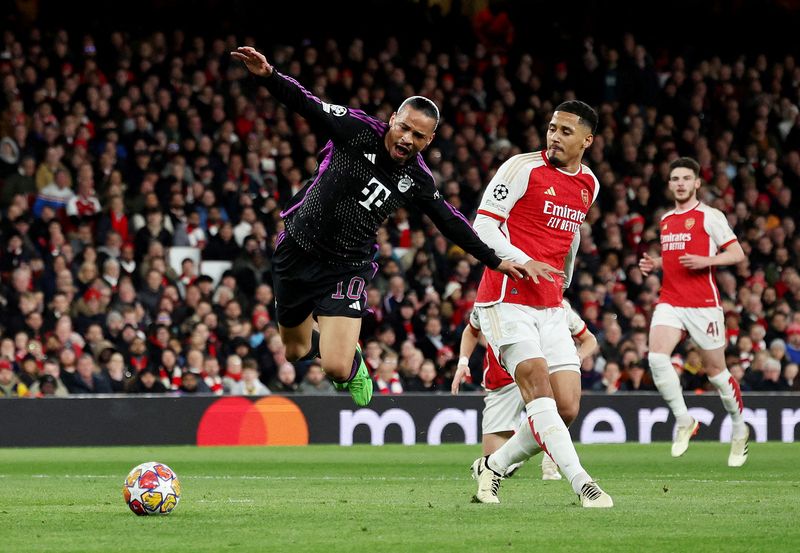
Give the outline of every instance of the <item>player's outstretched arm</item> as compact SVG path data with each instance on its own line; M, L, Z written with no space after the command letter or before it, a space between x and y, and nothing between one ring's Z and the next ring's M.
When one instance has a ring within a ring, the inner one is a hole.
M454 396L458 394L460 385L464 382L469 381L470 371L468 364L469 358L473 352L477 344L480 331L474 328L471 324L467 324L462 334L460 346L458 366L451 385L451 392Z
M267 61L265 56L254 48L250 47L238 47L237 50L230 53L233 58L243 62L247 69L256 76L265 77L270 77L273 73L273 68Z
M431 189L435 192L415 198L416 204L433 222L442 234L492 269L507 275L514 280L525 278L528 274L523 264L503 258L496 253L493 248L482 240L463 215L454 207L445 201L431 184Z
M325 103L314 95L293 78L281 74L270 64L262 53L251 47L240 47L230 53L233 58L243 62L248 71L254 75L263 79L261 82L274 97L293 111L307 119L310 125L316 129L335 136L346 132L348 128L362 127L366 123L349 116L349 110L343 106L337 106Z
M720 266L734 265L744 260L745 256L744 252L738 241L728 245L724 251L714 256L702 256L691 254L685 254L678 259L681 265L691 270L701 270L709 267Z

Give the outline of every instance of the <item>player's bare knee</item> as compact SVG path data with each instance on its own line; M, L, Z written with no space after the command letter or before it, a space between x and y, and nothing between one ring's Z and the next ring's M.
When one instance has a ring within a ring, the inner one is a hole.
M338 357L329 356L321 358L321 365L327 374L333 378L338 379L345 379L350 375L353 363L352 359L348 360Z
M724 366L709 365L705 367L704 366L707 376L712 377L716 376L727 368Z
M549 397L553 398L553 394L546 365L542 359L524 361L518 364L515 370L515 379L523 397L526 403L541 397Z
M568 426L576 419L579 412L579 402L566 402L557 406L559 414L563 421Z

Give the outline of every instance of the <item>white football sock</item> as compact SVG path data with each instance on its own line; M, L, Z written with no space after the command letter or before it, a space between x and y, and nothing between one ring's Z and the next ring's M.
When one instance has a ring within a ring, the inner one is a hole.
M534 438L530 428L529 424L526 420L520 426L512 437L502 446L489 457L488 461L489 467L501 474L505 474L509 467L514 464L526 460L539 453L541 449Z
M545 452L550 454L570 482L575 492L580 493L581 487L591 479L581 465L567 428L560 416L554 398L542 397L534 400L526 405L526 410L534 437Z
M684 399L680 381L668 355L661 353L654 353L652 352L648 354L648 359L654 383L662 396L667 403L680 426L687 426L691 423L692 419L688 414L688 410Z
M709 376L709 381L717 388L724 407L731 417L732 425L732 438L741 438L745 436L746 431L742 413L743 405L740 388L738 384L729 371L725 369L715 376Z

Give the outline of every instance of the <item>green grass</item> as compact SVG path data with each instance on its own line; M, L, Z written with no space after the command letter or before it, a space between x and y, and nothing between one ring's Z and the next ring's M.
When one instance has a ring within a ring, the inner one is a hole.
M638 445L578 446L583 463L613 497L617 506L610 510L581 509L567 482L542 482L538 466L527 466L501 486L501 506L470 504L475 489L467 468L479 452L475 446L425 446L262 448L197 448L193 447L18 449L0 449L0 550L11 552L34 551L84 552L129 551L175 552L226 551L414 552L529 551L672 551L689 552L800 551L797 510L800 493L800 444L751 444L751 459L742 469L727 468L727 445L716 443L693 443L684 458L671 459L668 444ZM135 464L155 459L170 465L181 478L184 494L176 510L168 517L137 517L125 507L121 492L123 478Z

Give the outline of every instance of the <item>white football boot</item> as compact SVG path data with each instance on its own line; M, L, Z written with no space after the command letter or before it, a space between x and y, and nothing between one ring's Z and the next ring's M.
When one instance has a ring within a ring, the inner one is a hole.
M583 485L579 494L578 495L581 501L582 507L589 508L608 508L613 507L613 501L611 497L599 487L597 483L593 481L589 481Z
M697 434L699 428L699 424L696 420L692 419L692 423L686 426L677 426L676 434L672 445L671 452L672 457L679 457L683 455L688 448L690 439Z
M732 438L731 443L731 448L728 460L728 467L740 467L747 461L749 450L748 446L749 434L749 427L746 427L746 434L740 439Z
M476 503L491 503L495 504L500 503L498 496L499 487L503 476L492 469L487 465L488 456L477 458L471 466L472 476L478 483L478 490L471 500Z

